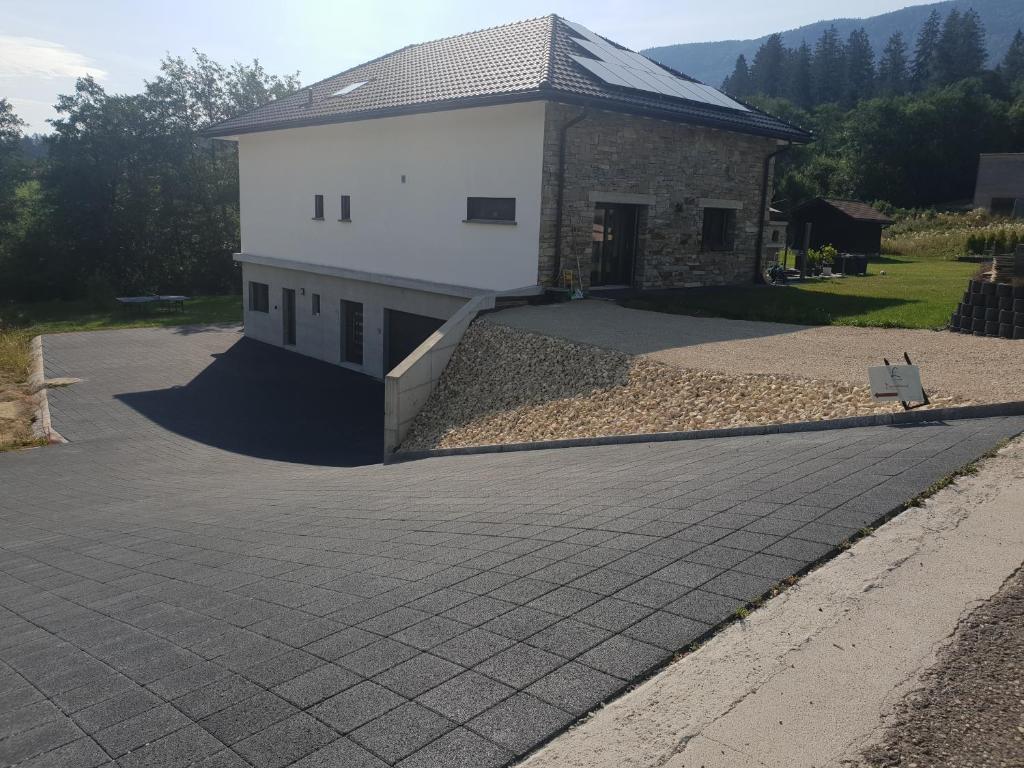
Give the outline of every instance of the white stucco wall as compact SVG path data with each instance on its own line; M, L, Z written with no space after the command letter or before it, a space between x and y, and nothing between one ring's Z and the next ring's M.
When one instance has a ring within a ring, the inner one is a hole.
M534 285L537 281L545 105L538 102L423 114L242 135L239 139L242 253L500 291ZM516 226L464 223L468 196L516 197ZM351 222L338 222L341 194L351 195ZM312 220L314 194L324 194L324 221Z

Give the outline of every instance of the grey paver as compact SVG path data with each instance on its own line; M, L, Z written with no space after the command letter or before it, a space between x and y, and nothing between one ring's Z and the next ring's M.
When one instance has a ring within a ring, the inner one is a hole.
M380 386L343 370L252 342L242 342L232 329L142 329L45 337L46 365L83 381L50 392L54 426L73 442L61 447L0 455L0 728L5 756L28 765L108 765L107 745L123 768L233 767L247 764L377 768L390 764L463 768L505 764L663 662L766 590L832 552L841 541L1024 427L1021 417L917 425L444 458L389 466L365 463L379 438Z

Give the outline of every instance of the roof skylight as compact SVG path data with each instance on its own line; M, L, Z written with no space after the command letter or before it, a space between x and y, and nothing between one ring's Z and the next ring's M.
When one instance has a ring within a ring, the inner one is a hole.
M344 96L354 91L368 82L369 81L360 81L358 82L350 83L346 85L339 90L331 94L334 97Z

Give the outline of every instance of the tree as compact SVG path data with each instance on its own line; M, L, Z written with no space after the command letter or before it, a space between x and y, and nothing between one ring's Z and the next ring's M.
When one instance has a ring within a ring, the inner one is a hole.
M792 54L790 58L790 71L788 97L791 101L801 108L806 109L813 105L812 60L812 52L806 41L802 41L800 45Z
M907 47L901 32L896 31L888 40L879 63L877 83L879 92L884 95L900 95L906 92L908 84L907 55Z
M1012 85L1024 80L1024 31L1018 29L1011 42L1009 49L999 67L1000 72L1007 84Z
M776 33L769 36L756 52L750 70L751 87L755 91L770 97L780 96L786 89L786 50L780 34Z
M25 124L15 112L12 104L6 99L0 97L0 226L2 226L14 216L15 192L23 177L25 166L21 143L23 129Z
M921 90L931 85L935 78L936 54L941 28L941 16L937 10L933 10L929 15L919 31L915 48L915 52L911 75L913 84L916 89Z
M867 32L862 28L850 33L845 50L845 102L847 106L852 106L873 94L875 77L874 54Z
M744 55L740 54L737 58L733 72L725 80L722 86L723 90L735 97L743 99L749 97L752 92L749 71L746 59Z
M834 26L830 26L822 35L816 44L812 61L812 75L814 102L820 104L839 101L844 93L845 53L838 31Z
M947 14L935 51L935 63L933 81L940 85L947 85L963 79L980 75L983 70L986 56L983 33L979 18L972 9L962 14L954 8Z

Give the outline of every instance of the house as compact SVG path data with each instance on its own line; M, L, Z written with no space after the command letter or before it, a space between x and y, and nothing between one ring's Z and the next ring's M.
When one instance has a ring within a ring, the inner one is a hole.
M471 297L488 292L537 292L570 280L589 288L626 285L645 288L746 283L759 272L774 156L791 143L809 141L808 133L650 61L558 16L552 15L403 48L215 126L207 134L238 142L240 172L241 261L246 294L245 334L381 377Z
M1024 153L980 154L974 198L974 207L983 208L993 214L1020 217L1024 217Z
M881 251L881 236L883 227L893 224L892 220L867 203L855 201L818 197L795 208L791 214L789 227L791 246L797 249L813 248L817 249L830 244L842 253L866 255L878 255Z

